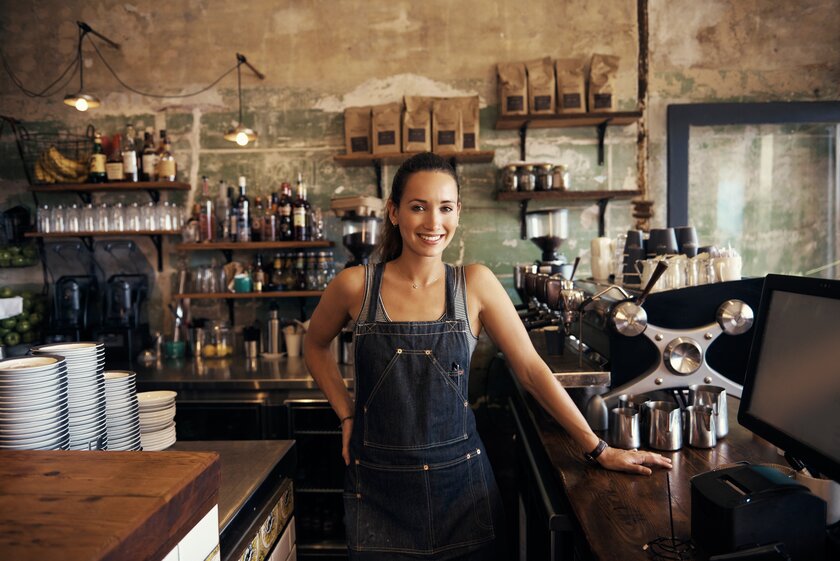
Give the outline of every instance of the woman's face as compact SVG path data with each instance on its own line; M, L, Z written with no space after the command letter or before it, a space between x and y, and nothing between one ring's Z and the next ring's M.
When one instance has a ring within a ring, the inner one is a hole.
M391 200L388 201L389 217L399 230L403 241L403 252L408 251L424 257L440 256L451 241L457 228L460 210L456 181L449 174L433 171L424 171L412 174L407 181L399 207L394 207Z

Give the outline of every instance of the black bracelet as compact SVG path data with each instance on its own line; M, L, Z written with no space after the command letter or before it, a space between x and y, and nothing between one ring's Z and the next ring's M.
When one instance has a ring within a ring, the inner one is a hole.
M608 446L604 440L600 439L596 447L590 452L586 452L583 454L586 461L591 464L598 464L597 459L603 452Z
M352 420L354 417L353 415L350 415L343 417L340 421L338 428L343 428L344 422L348 420Z

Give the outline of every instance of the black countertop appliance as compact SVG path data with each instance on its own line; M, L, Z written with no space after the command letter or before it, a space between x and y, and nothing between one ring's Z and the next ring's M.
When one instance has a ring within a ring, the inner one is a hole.
M765 466L745 464L733 467L701 473L691 479L691 536L699 548L709 555L726 554L774 544L783 544L782 548L794 560L818 561L823 559L826 539L825 526L826 503L811 493L808 488L787 477L778 470Z

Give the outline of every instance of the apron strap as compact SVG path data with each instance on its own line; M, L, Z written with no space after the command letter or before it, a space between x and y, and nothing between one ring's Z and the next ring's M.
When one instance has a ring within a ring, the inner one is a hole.
M376 321L376 311L379 300L381 282L384 269L384 263L380 262L374 266L373 283L372 281L368 295L368 306L367 323L373 323Z
M445 287L446 308L445 313L445 320L451 321L456 319L455 306L456 279L454 267L445 263L446 278Z

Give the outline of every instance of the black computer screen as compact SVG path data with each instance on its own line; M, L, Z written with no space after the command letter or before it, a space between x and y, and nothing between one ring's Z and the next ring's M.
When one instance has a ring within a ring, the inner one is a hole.
M766 279L744 386L744 392L739 414L741 424L772 443L816 468L835 480L840 480L840 282L771 275Z

